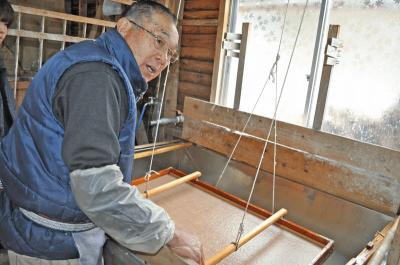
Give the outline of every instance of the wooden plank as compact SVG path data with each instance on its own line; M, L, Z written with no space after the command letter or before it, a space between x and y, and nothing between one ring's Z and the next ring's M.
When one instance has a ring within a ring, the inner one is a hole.
M377 173L371 172L367 170L350 166L336 161L325 159L319 156L313 155L277 144L277 160L276 173L280 176L290 180L316 189L386 214L392 214L397 211L398 206L400 202L400 182L399 178L392 179ZM191 142L195 143L222 154L228 156L230 155L239 136L229 131L225 128L202 122L198 120L193 120L185 116L185 122L183 130L183 138ZM264 143L262 140L244 136L241 141L232 159L257 167L259 162ZM271 172L273 171L273 150L271 142L269 147L266 151L264 161L262 162L261 169ZM188 103L186 100L185 105L185 114Z
M214 50L215 49L215 45L216 35L214 34L183 34L182 37L182 46L189 47L195 47L206 48L206 47Z
M187 71L203 73L212 74L213 68L213 63L211 62L201 61L197 60L185 59L181 59L180 62L180 68L183 70L187 70Z
M222 44L225 32L227 32L229 16L231 1L220 1L219 13L218 18L218 25L216 41L216 47L214 57L213 79L212 81L211 94L210 101L215 103L219 101L221 90L221 84L224 55L223 49L222 48Z
M211 26L182 26L182 33L185 34L216 34L217 30L217 27Z
M191 82L193 83L211 87L212 77L210 74L207 74L192 72L184 70L180 71L180 81L184 81Z
M239 110L242 91L243 81L245 68L246 60L247 47L249 46L249 41L251 33L251 27L250 23L243 23L242 26L242 36L240 46L240 50L238 66L236 81L234 99L233 109Z
M188 82L181 81L179 84L179 92L183 93L187 95L197 97L197 98L208 99L210 95L210 86L206 86Z
M165 101L164 116L170 118L176 117L177 103L178 91L179 87L180 63L175 63L170 65L170 69L169 76L167 80L167 86L166 84L167 89L165 93ZM171 0L166 3L172 12L177 15L178 19L181 19L183 16L183 7L186 0L176 1ZM179 23L177 24L179 36L182 36L182 27ZM180 38L178 47L181 47L182 38Z
M157 155L169 152L187 148L193 145L191 144L193 143L180 143L182 144L177 144L175 145L158 148L154 150L154 155ZM134 155L134 159L139 159L151 156L153 154L153 150L149 150L147 151L136 153Z
M220 2L219 0L197 0L195 1L187 1L185 4L185 10L218 10Z
M381 174L390 178L399 179L400 165L400 152L382 147L374 145L311 129L283 122L278 121L277 125L278 143L293 148L299 149L305 152L324 157ZM249 113L237 111L200 100L188 98L185 107L185 116L198 120L202 120L221 125L237 131L242 131L244 125L249 117ZM255 115L253 115L245 132L260 138L266 138L267 131L271 123L271 119Z
M87 0L79 0L79 16L83 17L87 17ZM83 25L80 25L79 30L79 34L78 36L86 37L86 32L85 27L87 26Z
M182 47L181 50L181 55L180 53L181 58L191 59L195 59L209 61L213 61L214 51L215 50L207 48L191 47Z
M200 10L202 11L185 11L183 15L183 18L186 19L217 19L218 17L218 11L210 10L205 10L207 11Z
M382 242L382 241L392 226L394 222L389 222L380 232L376 233L375 237L369 242L368 242L366 246L357 256L357 257L351 259L346 265L367 265L373 255L380 246Z
M387 265L400 265L400 224L397 228L396 234L395 235L390 249L388 255Z
M184 93L180 92L178 92L177 105L177 109L181 111L183 111L184 103L186 95Z
M80 42L86 40L88 40L88 38L83 38L65 35L55 34L52 33L36 32L26 30L22 30L10 29L9 28L8 35L28 38L41 39L54 41L75 43Z
M217 26L218 24L218 19L183 19L181 23L182 26Z
M12 5L13 8L15 12L20 12L26 14L41 16L58 19L67 20L81 23L85 23L113 28L117 24L114 22L108 21L92 18L82 17L74 15L58 12L34 8L15 5Z
M118 3L126 5L132 5L134 1L135 0L110 0L116 3Z

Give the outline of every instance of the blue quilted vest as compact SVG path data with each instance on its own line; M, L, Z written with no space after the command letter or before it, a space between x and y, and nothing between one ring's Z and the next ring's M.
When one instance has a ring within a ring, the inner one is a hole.
M141 74L138 66L131 51L122 37L116 30L110 30L102 35L95 41L85 41L74 45L52 57L37 74L34 78L26 94L15 121L9 132L1 142L0 149L0 177L3 183L5 192L0 192L0 240L5 247L21 254L46 259L54 260L78 258L78 253L70 232L53 230L41 226L28 219L20 212L19 207L54 220L69 223L85 223L89 221L85 214L80 210L75 201L69 185L69 170L63 161L61 152L64 133L64 129L53 114L52 101L58 81L66 70L77 63L95 61L100 61L111 65L119 74L124 82L128 97L129 113L120 133L119 140L121 151L118 164L123 174L125 182L130 182L131 178L134 150L134 133L136 114L136 99L147 89L147 85Z

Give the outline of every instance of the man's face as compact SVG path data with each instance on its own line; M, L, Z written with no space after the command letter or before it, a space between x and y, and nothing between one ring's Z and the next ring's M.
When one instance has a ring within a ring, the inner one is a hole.
M0 45L1 45L5 38L7 34L8 30L8 29L5 23L4 22L0 22Z
M141 71L143 77L148 82L158 76L161 72L168 64L170 60L170 53L176 51L177 52L179 36L174 22L167 16L157 12L153 14L152 19L143 18L142 21L133 21L140 26L135 25L126 18L121 18L117 24L117 28L126 41L132 51ZM125 26L127 22L129 26Z

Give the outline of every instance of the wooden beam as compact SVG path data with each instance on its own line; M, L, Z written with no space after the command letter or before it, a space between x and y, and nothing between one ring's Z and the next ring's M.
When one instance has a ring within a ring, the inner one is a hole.
M196 59L181 59L180 62L180 67L183 71L184 70L195 72L210 74L212 74L213 68L213 63L211 62L195 60Z
M218 19L183 19L181 23L182 26L217 26L218 24ZM221 2L223 2L222 0Z
M396 232L389 252L388 255L387 265L400 265L400 225L399 225Z
M12 5L13 8L15 12L20 12L26 14L41 16L63 20L66 20L80 23L84 23L102 26L114 28L116 24L115 22L108 21L92 18L82 17L74 15L58 12L39 9L14 5Z
M170 70L167 82L165 94L165 103L164 116L170 118L176 117L179 83L180 69L180 65L177 61L176 63L170 65ZM182 21L181 20L183 16L183 11L185 0L173 1L171 0L166 3L168 7L173 13L177 15L178 21ZM179 36L182 36L182 26L178 23L177 27L178 29ZM178 47L181 47L182 37L179 40Z
M211 86L212 78L211 74L207 74L195 72L187 71L188 70L183 70L181 71L180 72L180 81L192 82L193 83L206 86Z
M333 195L369 208L387 214L392 214L397 211L397 208L400 202L400 181L398 177L392 178L360 168L358 168L336 161L324 158L317 155L307 153L278 144L277 147L277 164L276 171L279 176ZM185 105L185 120L182 137L187 140L205 147L227 156L230 155L239 136L226 128L195 120L191 120L186 114L186 109L189 104L186 100ZM257 167L263 146L264 140L243 136L232 159ZM271 172L273 171L273 152L272 143L266 151L264 161L262 162L261 169Z
M110 0L116 3L118 3L126 5L131 5L136 1L132 0Z
M200 0L196 1L190 1L186 2L185 6L185 10L218 10L220 2L220 0Z
M396 233L397 229L399 225L400 217L396 217L393 223L393 224L382 241L381 245L371 259L370 263L368 264L373 265L381 265L389 251L390 251L391 245Z
M251 24L249 23L243 23L242 26L242 30L240 46L239 58L235 89L234 100L233 108L237 110L239 109L240 105L241 95L243 83L245 67L247 48L249 44L249 40L251 33Z
M187 95L193 96L198 98L207 99L205 100L209 99L210 95L210 88L211 87L193 83L181 81L179 84L179 92L183 93Z
M79 16L83 17L87 17L87 0L79 0ZM87 35L86 29L87 31L87 24L82 24L84 25L80 25L79 30L79 35L77 36L83 36L81 37L86 38L86 33Z
M182 37L182 46L191 47L209 48L214 50L215 48L215 43L216 35L214 34L183 34Z
M183 144L178 144L171 146L164 147L155 149L154 154L157 155L165 153L182 149L192 146L192 143L181 143ZM151 156L153 154L153 150L150 150L142 152L136 153L135 152L134 159L139 159Z
M182 26L182 33L185 34L216 34L217 30L217 27L211 26Z
M84 38L65 35L55 34L51 33L35 32L26 30L22 30L10 29L9 28L8 35L29 38L40 39L47 40L63 42L68 42L75 43L80 42L86 40L88 40L88 38Z
M331 76L334 65L324 64L323 66L320 84L318 92L318 96L313 124L313 129L320 130L322 126L323 118L325 113L325 109L330 83ZM330 57L328 54L328 49L330 46L330 39L338 37L340 29L340 25L330 25L328 33L328 41L325 48L325 53L324 62L326 57Z
M231 4L231 0L224 1L220 1L219 13L218 18L218 25L216 41L216 47L214 57L213 78L211 90L211 94L210 101L213 102L218 102L220 95L220 85L222 76L223 62L224 53L222 49L222 45L225 31L226 33L227 31L229 19L229 13Z
M202 10L198 11L185 11L183 17L185 19L217 19L218 17L218 11L216 10Z
M207 61L212 61L213 59L214 50L208 48L190 47L182 47L180 56L183 58L190 59L195 59Z
M303 127L283 122L277 121L277 127L278 143L293 148L309 153L356 167L375 172L381 175L397 181L399 180L400 164L400 152L379 146L365 143L347 138ZM188 98L185 104L185 116L197 120L201 120L220 125L241 132L249 116L249 113L234 110L207 102L192 98ZM271 119L255 115L253 115L249 123L245 133L262 138L266 138L268 130L271 124Z
M376 233L375 237L369 242L368 242L366 246L357 256L346 263L346 265L367 265L373 255L380 246L382 242L382 241L389 231L393 224L393 222L389 222L380 232Z

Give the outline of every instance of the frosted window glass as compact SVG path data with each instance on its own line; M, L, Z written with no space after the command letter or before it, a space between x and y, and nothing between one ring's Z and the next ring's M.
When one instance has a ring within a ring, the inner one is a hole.
M400 54L400 0L356 1L339 1L335 0L331 11L330 24L337 24L341 26L339 35L344 44L339 64L334 67L328 97L322 130L367 142L381 145L395 149L400 150Z
M236 29L240 33L242 22L252 22L252 33L248 50L242 90L240 110L250 112L252 109L273 65L278 47L284 16L286 1L268 0L270 1L240 0ZM303 24L289 74L278 111L278 119L301 125L308 85L307 77L310 73L320 9L320 1L310 1ZM281 49L281 57L278 67L278 90L281 87L294 43L306 0L303 1L290 1L287 19ZM275 85L270 81L254 113L272 118L275 106ZM229 86L228 102L232 103L235 86L235 78L231 78ZM232 70L230 74L236 76L236 70Z

